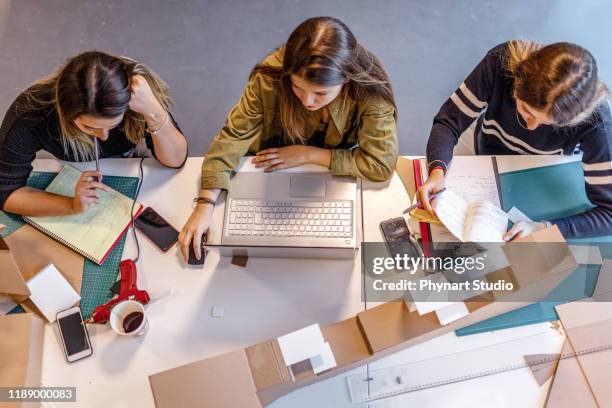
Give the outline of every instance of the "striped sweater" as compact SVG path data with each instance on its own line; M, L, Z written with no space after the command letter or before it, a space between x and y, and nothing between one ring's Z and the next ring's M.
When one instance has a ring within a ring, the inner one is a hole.
M612 235L612 119L609 102L601 104L591 118L575 126L561 127L542 125L532 131L523 128L517 118L516 104L513 95L513 80L505 68L505 61L508 54L508 47L505 43L491 49L460 86L442 106L435 118L427 146L427 161L439 160L450 164L454 147L463 131L477 119L475 138L479 143L479 154L499 155L518 154L559 154L572 155L578 147L582 153L582 163L584 171L586 194L595 207L583 213L548 221L557 225L566 238L590 237Z

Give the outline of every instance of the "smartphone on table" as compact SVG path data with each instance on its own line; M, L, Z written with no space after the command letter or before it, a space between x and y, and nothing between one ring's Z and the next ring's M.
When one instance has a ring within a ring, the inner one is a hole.
M162 251L165 252L177 242L179 234L177 230L173 227L160 215L150 207L147 207L134 221L135 227L139 230Z
M380 223L380 227L386 242L387 246L392 257L406 254L411 257L419 257L424 254L420 245L412 236L404 217L397 217Z
M56 317L60 335L67 362L71 363L82 359L91 356L93 353L88 333L83 320L80 308L75 306L71 308L58 312Z

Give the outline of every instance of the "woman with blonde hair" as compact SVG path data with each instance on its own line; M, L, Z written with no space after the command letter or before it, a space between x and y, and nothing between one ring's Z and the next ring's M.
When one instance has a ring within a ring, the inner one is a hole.
M230 174L238 165L240 158L249 152L257 155L252 159L256 166L269 172L311 163L329 168L333 175L350 176L379 181L387 179L392 175L398 153L396 125L396 109L391 83L380 61L358 41L348 27L337 19L330 17L316 17L304 21L293 31L284 45L266 58L252 70L249 81L238 104L230 111L226 123L208 150L202 168L201 189L196 208L180 234L179 242L186 261L191 244L199 260L201 251L201 237L205 234L209 239L213 209L220 191L229 187Z
M136 154L136 147L148 148L161 163L169 167L180 168L187 157L187 142L168 111L172 104L166 84L152 71L142 64L128 58L112 56L101 52L89 51L72 57L52 75L36 82L17 97L7 112L0 128L0 208L11 213L34 216L48 216L80 213L90 205L99 202L98 189L108 190L107 186L97 181L103 176L96 172L84 172L75 189L75 197L66 197L31 188L25 185L38 150L46 150L60 160L73 161L89 161L95 157L95 147L99 146L98 157L130 157Z
M532 222L517 222L506 234L504 239L509 240L516 236L524 236L554 223L566 238L592 237L612 234L612 118L610 110L608 87L598 79L596 61L586 49L572 43L557 43L544 46L529 41L511 41L492 48L468 77L443 105L434 120L427 147L429 178L418 191L419 199L427 210L433 211L428 197L443 188L446 171L452 159L453 149L461 134L477 119L474 138L476 154L502 155L507 154L573 154L581 150L587 196L595 207L582 213L562 218Z

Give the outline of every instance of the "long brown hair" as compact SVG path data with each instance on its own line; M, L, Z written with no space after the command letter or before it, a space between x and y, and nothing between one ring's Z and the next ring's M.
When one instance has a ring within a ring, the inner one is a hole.
M293 31L285 45L281 48L283 63L282 68L263 64L256 65L251 72L250 78L257 74L270 76L279 82L279 89L281 121L285 140L289 143L304 143L305 137L306 110L292 90L291 74L297 75L312 83L322 86L333 86L345 84L342 91L345 95L357 101L372 99L382 101L396 107L393 92L389 78L378 58L357 41L350 29L341 21L332 17L316 17L305 20Z
M575 125L591 117L598 106L610 96L607 86L598 79L596 60L586 49L574 44L562 42L543 46L533 42L525 41L512 41L508 43L509 53L506 66L514 79L514 96L523 101L534 108L550 114L556 126L564 126Z
M57 114L65 153L71 151L77 160L91 160L93 156L93 137L81 131L75 124L75 119L83 113L111 119L125 113L122 130L131 142L137 144L144 136L146 123L143 116L128 109L131 92L131 82L134 75L142 75L147 81L157 99L166 110L174 104L168 93L168 88L164 81L154 72L144 65L126 57L119 57L96 51L89 51L77 55L69 59L54 73L35 82L26 92L26 103L31 107L52 106Z

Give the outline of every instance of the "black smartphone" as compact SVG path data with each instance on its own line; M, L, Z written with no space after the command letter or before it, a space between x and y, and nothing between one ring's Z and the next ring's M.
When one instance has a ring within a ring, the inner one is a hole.
M179 234L177 230L173 227L151 207L147 207L134 221L134 225L138 229L159 248L164 252L165 252L177 242Z
M56 317L59 329L60 336L67 361L71 363L92 355L93 353L87 330L83 321L81 311L79 307L74 307L58 312Z
M379 223L388 248L392 257L398 255L402 256L406 254L411 257L417 257L422 256L423 252L419 244L411 235L408 225L403 217L398 217Z
M206 249L204 245L204 242L206 235L205 233L201 238L201 256L199 261L196 257L192 242L189 246L189 255L188 264L191 265L197 266L198 265L203 265L205 261L206 253Z

